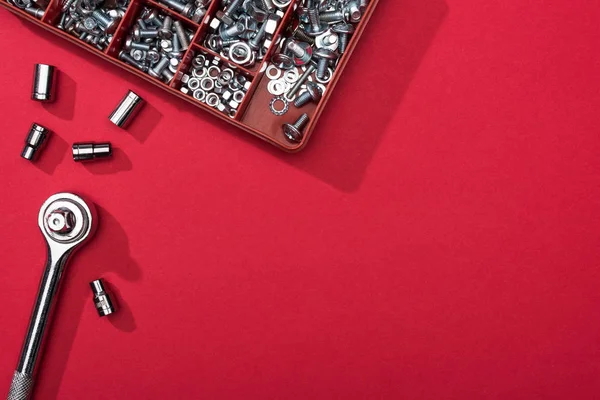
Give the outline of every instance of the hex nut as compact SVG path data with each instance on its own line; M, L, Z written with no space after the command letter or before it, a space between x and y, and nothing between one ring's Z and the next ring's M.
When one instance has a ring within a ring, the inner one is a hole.
M215 18L213 18L210 23L210 28L214 30L217 30L220 26L221 25L221 21L219 19Z
M266 32L266 36L268 39L272 39L277 29L278 25L281 20L281 17L275 14L271 14L265 23L266 27L265 32Z

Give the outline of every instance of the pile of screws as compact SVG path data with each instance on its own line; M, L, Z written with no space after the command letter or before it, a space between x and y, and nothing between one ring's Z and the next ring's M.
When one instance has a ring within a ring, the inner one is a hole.
M123 50L118 54L119 59L131 65L155 78L167 83L172 81L181 61L193 38L194 32L185 28L181 22L173 19L169 16L161 14L158 10L145 7L126 41Z
M45 11L49 3L47 0L8 0L9 3L23 10L34 17L38 19L42 19L45 13Z
M220 58L203 54L199 54L192 60L191 75L187 74L183 75L181 81L183 85L180 90L184 93L190 95L198 101L216 109L232 118L234 118L251 85L251 80L241 73L223 63Z
M203 45L238 65L251 68L259 61L263 60L268 50L273 43L275 33L291 0L232 0L225 3L226 7L222 10L217 11L216 15L210 23L211 33L207 35Z
M326 86L332 78L340 56L346 52L350 37L355 29L354 24L359 23L368 5L369 0L327 0L318 2L311 0L303 0L297 9L298 25L288 38L280 43L280 51L272 56L271 63L266 72L267 77L271 80L266 88L274 97L270 107L273 114L281 116L288 112L291 101L298 109L311 102L318 104L326 90Z
M212 0L195 0L195 2L191 2L176 0L157 0L161 3L187 18L189 18L194 22L199 23L202 18L206 15L208 6L211 4Z
M125 13L129 4L129 0L62 0L61 5L61 15L57 27L65 31L102 51L104 51L112 41L113 35Z

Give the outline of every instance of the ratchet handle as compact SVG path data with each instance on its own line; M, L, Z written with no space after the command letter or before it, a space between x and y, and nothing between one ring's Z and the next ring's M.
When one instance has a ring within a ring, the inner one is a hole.
M29 375L16 371L15 370L10 388L8 395L7 400L28 400L32 392L33 386L33 378Z

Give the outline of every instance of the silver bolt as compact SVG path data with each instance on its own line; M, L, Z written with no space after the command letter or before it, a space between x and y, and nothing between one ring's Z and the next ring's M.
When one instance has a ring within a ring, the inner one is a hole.
M249 44L252 49L257 50L260 46L260 45L264 38L266 31L267 25L266 21L265 23L263 23L258 32L250 39Z
M117 21L116 19L111 18L106 14L102 11L98 9L97 9L92 12L91 16L102 26L103 30L110 32L116 29Z
M148 74L156 78L160 78L163 73L164 70L168 67L169 63L169 58L165 56L163 56L159 62L158 62L154 68L150 69L149 68Z
M295 94L299 91L301 87L308 79L312 73L316 71L316 67L312 62L307 68L303 75L302 75L290 90L287 94L286 97L289 99L293 98Z
M162 24L162 26L159 30L159 36L164 39L170 39L173 37L172 30L173 19L169 16L166 16Z
M245 32L245 27L243 23L242 22L238 22L234 24L234 25L222 30L219 35L224 39L230 39L235 37L238 36L244 32Z
M303 130L309 121L309 117L306 113L301 115L299 119L293 124L285 124L282 126L283 132L285 136L289 141L294 142L301 142L303 135Z
M143 39L156 39L158 36L158 30L151 29L147 29L135 28L133 32L133 38L137 41L139 41Z
M234 22L232 16L242 4L245 0L233 0L224 12L222 11L217 11L216 18L222 22L227 26L232 25Z
M307 10L308 17L310 24L310 28L306 33L310 36L317 36L325 32L328 28L327 24L323 24L320 19L319 11L316 7L312 7Z
M184 16L189 17L194 8L193 4L189 3L182 3L176 0L160 0L160 2L168 6Z
M189 40L187 35L180 21L175 21L173 24L181 46L181 49L185 51L189 48Z
M316 76L320 79L325 79L329 65L335 60L337 59L337 54L334 52L326 48L322 48L316 50L312 56L318 59L317 72Z
M123 51L122 50L119 54L119 59L141 70L145 72L147 71L147 66L144 64L137 61L130 56L130 55Z
M339 50L340 54L344 54L347 48L350 36L354 33L355 29L354 26L346 23L340 23L342 24L335 25L332 29L333 32L338 33L339 37Z
M320 89L316 84L312 82L308 82L307 85L306 91L304 92L295 100L294 105L298 108L302 107L310 102L318 103L322 97L322 93Z
M144 51L150 51L151 47L150 44L146 43L135 42L131 39L127 39L124 47L126 50L137 49Z

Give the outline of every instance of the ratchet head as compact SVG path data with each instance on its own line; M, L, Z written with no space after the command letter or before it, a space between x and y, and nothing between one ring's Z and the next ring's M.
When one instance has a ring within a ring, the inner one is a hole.
M87 203L79 196L69 193L59 193L50 197L41 207L38 219L39 226L47 242L50 252L55 256L59 256L63 254L72 252L76 247L84 242L92 236L95 230L96 222L96 214L93 205Z

